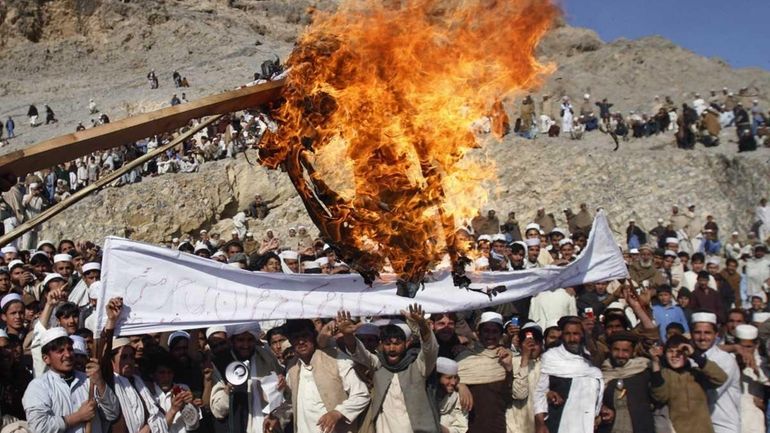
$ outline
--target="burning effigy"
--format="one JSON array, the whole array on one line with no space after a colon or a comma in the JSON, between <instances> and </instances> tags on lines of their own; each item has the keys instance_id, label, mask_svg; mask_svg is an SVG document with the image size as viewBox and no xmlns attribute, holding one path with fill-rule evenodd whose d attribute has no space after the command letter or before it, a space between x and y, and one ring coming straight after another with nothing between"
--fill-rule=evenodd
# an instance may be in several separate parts
<instances>
[{"instance_id":1,"label":"burning effigy","mask_svg":"<svg viewBox=\"0 0 770 433\"><path fill-rule=\"evenodd\" d=\"M476 214L488 198L486 182L494 178L494 165L475 150L484 144L472 132L471 123L489 114L500 101L537 86L554 67L537 61L535 49L561 12L549 1L529 0L504 1L486 0L407 0L399 1L343 1L335 12L318 12L286 63L290 69L280 105L271 113L280 124L278 131L265 137L260 145L261 164L271 168L283 168L288 174L322 236L340 257L370 282L385 268L400 276L399 294L412 297L428 271L448 255L459 277L462 273L463 245L455 239L457 223Z\"/></svg>"}]
</instances>

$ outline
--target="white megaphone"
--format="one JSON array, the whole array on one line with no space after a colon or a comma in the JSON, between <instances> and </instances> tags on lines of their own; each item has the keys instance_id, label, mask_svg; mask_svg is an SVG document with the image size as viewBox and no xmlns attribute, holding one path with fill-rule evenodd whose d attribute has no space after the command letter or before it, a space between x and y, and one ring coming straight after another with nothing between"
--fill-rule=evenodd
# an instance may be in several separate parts
<instances>
[{"instance_id":1,"label":"white megaphone","mask_svg":"<svg viewBox=\"0 0 770 433\"><path fill-rule=\"evenodd\" d=\"M232 361L226 368L225 373L225 377L228 383L232 385L237 386L244 384L247 380L249 376L249 368L245 363L237 361Z\"/></svg>"}]
</instances>

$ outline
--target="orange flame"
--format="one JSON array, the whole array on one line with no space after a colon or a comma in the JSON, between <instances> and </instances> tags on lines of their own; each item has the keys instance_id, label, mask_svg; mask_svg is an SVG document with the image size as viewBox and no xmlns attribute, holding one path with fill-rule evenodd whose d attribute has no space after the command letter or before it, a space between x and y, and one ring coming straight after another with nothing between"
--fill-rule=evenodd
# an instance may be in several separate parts
<instances>
[{"instance_id":1,"label":"orange flame","mask_svg":"<svg viewBox=\"0 0 770 433\"><path fill-rule=\"evenodd\" d=\"M495 102L538 85L552 67L538 62L533 51L560 12L552 2L540 0L344 0L335 13L318 12L286 64L291 68L284 93L285 103L273 113L282 128L262 142L260 153L264 165L275 167L284 164L323 237L341 250L343 260L354 262L359 269L379 271L388 259L395 272L414 282L453 245L454 223L474 215L487 201L485 181L494 177L494 166L473 150L481 145L469 128L475 120L487 115Z\"/></svg>"}]
</instances>

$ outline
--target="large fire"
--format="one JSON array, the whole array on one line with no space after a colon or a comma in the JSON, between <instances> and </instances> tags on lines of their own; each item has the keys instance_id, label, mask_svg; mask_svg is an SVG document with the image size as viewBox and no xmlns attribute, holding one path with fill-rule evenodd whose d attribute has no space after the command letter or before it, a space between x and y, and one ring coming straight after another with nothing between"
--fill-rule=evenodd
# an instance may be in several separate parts
<instances>
[{"instance_id":1,"label":"large fire","mask_svg":"<svg viewBox=\"0 0 770 433\"><path fill-rule=\"evenodd\" d=\"M487 202L486 180L494 177L494 167L477 152L468 153L481 144L471 131L471 123L489 113L494 103L536 86L553 67L539 63L533 52L560 12L549 0L354 0L344 1L334 13L318 12L286 64L291 68L284 93L285 102L273 113L281 126L279 132L264 139L259 152L265 166L286 168L324 239L334 246L341 258L367 277L375 275L388 265L405 281L418 282L447 252L455 260L454 224L473 215Z\"/></svg>"}]
</instances>

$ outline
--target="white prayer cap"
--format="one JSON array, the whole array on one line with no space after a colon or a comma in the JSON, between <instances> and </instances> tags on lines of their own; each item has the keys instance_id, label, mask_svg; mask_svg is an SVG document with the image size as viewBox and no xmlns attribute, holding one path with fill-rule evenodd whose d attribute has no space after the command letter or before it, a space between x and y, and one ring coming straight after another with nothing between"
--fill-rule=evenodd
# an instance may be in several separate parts
<instances>
[{"instance_id":1,"label":"white prayer cap","mask_svg":"<svg viewBox=\"0 0 770 433\"><path fill-rule=\"evenodd\" d=\"M296 252L291 250L287 250L280 253L279 256L285 260L287 259L290 260L298 260L300 254Z\"/></svg>"},{"instance_id":2,"label":"white prayer cap","mask_svg":"<svg viewBox=\"0 0 770 433\"><path fill-rule=\"evenodd\" d=\"M711 264L720 265L721 263L720 258L716 256L712 256L708 258L706 262L707 264Z\"/></svg>"},{"instance_id":3,"label":"white prayer cap","mask_svg":"<svg viewBox=\"0 0 770 433\"><path fill-rule=\"evenodd\" d=\"M535 246L539 246L541 243L539 238L527 238L525 241L526 246L529 247Z\"/></svg>"},{"instance_id":4,"label":"white prayer cap","mask_svg":"<svg viewBox=\"0 0 770 433\"><path fill-rule=\"evenodd\" d=\"M539 224L535 223L529 223L525 228L525 232L530 230L533 229L540 231L540 227Z\"/></svg>"},{"instance_id":5,"label":"white prayer cap","mask_svg":"<svg viewBox=\"0 0 770 433\"><path fill-rule=\"evenodd\" d=\"M122 347L130 345L131 341L128 337L114 337L113 340L112 346L112 350L116 350L122 348Z\"/></svg>"},{"instance_id":6,"label":"white prayer cap","mask_svg":"<svg viewBox=\"0 0 770 433\"><path fill-rule=\"evenodd\" d=\"M676 258L677 256L677 255L674 251L670 250L666 250L665 249L664 256L668 256Z\"/></svg>"},{"instance_id":7,"label":"white prayer cap","mask_svg":"<svg viewBox=\"0 0 770 433\"><path fill-rule=\"evenodd\" d=\"M320 264L316 261L303 261L302 264L303 269L306 270L320 269Z\"/></svg>"},{"instance_id":8,"label":"white prayer cap","mask_svg":"<svg viewBox=\"0 0 770 433\"><path fill-rule=\"evenodd\" d=\"M0 300L0 310L4 309L6 305L13 301L16 301L23 302L22 297L22 296L16 293L9 293L2 297L2 300Z\"/></svg>"},{"instance_id":9,"label":"white prayer cap","mask_svg":"<svg viewBox=\"0 0 770 433\"><path fill-rule=\"evenodd\" d=\"M213 254L212 254L211 258L213 259L219 257L226 257L226 255L225 253L221 251L218 251Z\"/></svg>"},{"instance_id":10,"label":"white prayer cap","mask_svg":"<svg viewBox=\"0 0 770 433\"><path fill-rule=\"evenodd\" d=\"M458 374L459 368L458 363L451 359L443 357L439 357L436 361L436 369L438 373L448 375L454 376Z\"/></svg>"},{"instance_id":11,"label":"white prayer cap","mask_svg":"<svg viewBox=\"0 0 770 433\"><path fill-rule=\"evenodd\" d=\"M583 95L584 99L588 99L590 98L590 94L587 93Z\"/></svg>"},{"instance_id":12,"label":"white prayer cap","mask_svg":"<svg viewBox=\"0 0 770 433\"><path fill-rule=\"evenodd\" d=\"M489 265L489 259L486 257L478 257L480 258L476 259L475 264L477 268L482 267L488 267Z\"/></svg>"},{"instance_id":13,"label":"white prayer cap","mask_svg":"<svg viewBox=\"0 0 770 433\"><path fill-rule=\"evenodd\" d=\"M261 333L261 325L257 322L251 322L235 325L231 325L227 327L227 332L228 336L233 337L241 334L248 333L252 335L255 339L259 340Z\"/></svg>"},{"instance_id":14,"label":"white prayer cap","mask_svg":"<svg viewBox=\"0 0 770 433\"><path fill-rule=\"evenodd\" d=\"M492 237L492 241L496 242L499 241L506 242L507 240L504 234L496 234Z\"/></svg>"},{"instance_id":15,"label":"white prayer cap","mask_svg":"<svg viewBox=\"0 0 770 433\"><path fill-rule=\"evenodd\" d=\"M302 229L306 230L306 227L304 225L300 225L296 228L299 230L304 230Z\"/></svg>"},{"instance_id":16,"label":"white prayer cap","mask_svg":"<svg viewBox=\"0 0 770 433\"><path fill-rule=\"evenodd\" d=\"M173 331L169 336L167 340L167 345L170 347L171 346L173 341L178 338L184 338L188 340L189 342L190 338L190 334L188 332L184 331Z\"/></svg>"},{"instance_id":17,"label":"white prayer cap","mask_svg":"<svg viewBox=\"0 0 770 433\"><path fill-rule=\"evenodd\" d=\"M45 258L45 259L49 259L49 258L48 254L42 251L34 251L30 257L30 260L37 256L41 256Z\"/></svg>"},{"instance_id":18,"label":"white prayer cap","mask_svg":"<svg viewBox=\"0 0 770 433\"><path fill-rule=\"evenodd\" d=\"M387 325L391 323L392 322L388 319L378 319L371 323L378 327L382 327Z\"/></svg>"},{"instance_id":19,"label":"white prayer cap","mask_svg":"<svg viewBox=\"0 0 770 433\"><path fill-rule=\"evenodd\" d=\"M246 235L246 237L253 237L253 233L251 232L247 232ZM266 231L269 232L273 230L269 229Z\"/></svg>"},{"instance_id":20,"label":"white prayer cap","mask_svg":"<svg viewBox=\"0 0 770 433\"><path fill-rule=\"evenodd\" d=\"M380 337L380 330L378 326L372 323L364 323L356 330L355 335L367 335Z\"/></svg>"},{"instance_id":21,"label":"white prayer cap","mask_svg":"<svg viewBox=\"0 0 770 433\"><path fill-rule=\"evenodd\" d=\"M559 241L559 245L560 247L565 245L567 244L574 245L573 241L572 240L568 238L565 238Z\"/></svg>"},{"instance_id":22,"label":"white prayer cap","mask_svg":"<svg viewBox=\"0 0 770 433\"><path fill-rule=\"evenodd\" d=\"M480 236L479 235L478 240L479 242L484 241L492 242L492 237L489 235L485 234Z\"/></svg>"},{"instance_id":23,"label":"white prayer cap","mask_svg":"<svg viewBox=\"0 0 770 433\"><path fill-rule=\"evenodd\" d=\"M40 346L43 347L49 343L60 338L65 337L69 337L66 331L63 327L53 327L46 330L41 334L40 341Z\"/></svg>"},{"instance_id":24,"label":"white prayer cap","mask_svg":"<svg viewBox=\"0 0 770 433\"><path fill-rule=\"evenodd\" d=\"M39 186L40 185L36 182L31 182L29 186L30 190L35 189L37 189Z\"/></svg>"},{"instance_id":25,"label":"white prayer cap","mask_svg":"<svg viewBox=\"0 0 770 433\"><path fill-rule=\"evenodd\" d=\"M662 223L665 221L661 218L658 218L657 221L658 223Z\"/></svg>"},{"instance_id":26,"label":"white prayer cap","mask_svg":"<svg viewBox=\"0 0 770 433\"><path fill-rule=\"evenodd\" d=\"M230 262L226 264L237 269L243 269L242 266L243 265L239 262Z\"/></svg>"},{"instance_id":27,"label":"white prayer cap","mask_svg":"<svg viewBox=\"0 0 770 433\"><path fill-rule=\"evenodd\" d=\"M227 328L224 326L213 326L206 329L205 334L206 339L209 339L213 334L218 333L225 333L227 336Z\"/></svg>"},{"instance_id":28,"label":"white prayer cap","mask_svg":"<svg viewBox=\"0 0 770 433\"><path fill-rule=\"evenodd\" d=\"M238 231L237 230L233 230L232 229L231 234L234 234L232 235L238 234Z\"/></svg>"},{"instance_id":29,"label":"white prayer cap","mask_svg":"<svg viewBox=\"0 0 770 433\"><path fill-rule=\"evenodd\" d=\"M521 327L522 330L525 329L535 328L540 331L542 332L542 328L536 323L538 322L528 322Z\"/></svg>"},{"instance_id":30,"label":"white prayer cap","mask_svg":"<svg viewBox=\"0 0 770 433\"><path fill-rule=\"evenodd\" d=\"M88 262L83 265L82 268L84 274L89 272L92 271L101 271L101 264L98 262Z\"/></svg>"},{"instance_id":31,"label":"white prayer cap","mask_svg":"<svg viewBox=\"0 0 770 433\"><path fill-rule=\"evenodd\" d=\"M322 258L318 258L315 262L320 266L324 266L328 264L328 258L326 257L320 257Z\"/></svg>"},{"instance_id":32,"label":"white prayer cap","mask_svg":"<svg viewBox=\"0 0 770 433\"><path fill-rule=\"evenodd\" d=\"M194 253L205 250L210 252L210 250L208 246L204 243L200 242L198 243L197 243L194 249Z\"/></svg>"},{"instance_id":33,"label":"white prayer cap","mask_svg":"<svg viewBox=\"0 0 770 433\"><path fill-rule=\"evenodd\" d=\"M42 286L44 288L46 288L49 283L54 280L59 280L66 281L66 280L63 276L58 273L48 273L45 277L43 281Z\"/></svg>"},{"instance_id":34,"label":"white prayer cap","mask_svg":"<svg viewBox=\"0 0 770 433\"><path fill-rule=\"evenodd\" d=\"M89 286L88 291L88 296L91 300L92 299L98 300L101 293L101 281L96 281Z\"/></svg>"},{"instance_id":35,"label":"white prayer cap","mask_svg":"<svg viewBox=\"0 0 770 433\"><path fill-rule=\"evenodd\" d=\"M203 229L204 230L200 230L199 234L206 234L208 233L207 230Z\"/></svg>"},{"instance_id":36,"label":"white prayer cap","mask_svg":"<svg viewBox=\"0 0 770 433\"><path fill-rule=\"evenodd\" d=\"M70 338L73 344L73 350L76 355L81 355L88 356L87 347L85 339L81 336L77 335L71 335Z\"/></svg>"},{"instance_id":37,"label":"white prayer cap","mask_svg":"<svg viewBox=\"0 0 770 433\"><path fill-rule=\"evenodd\" d=\"M735 236L739 236L741 234L737 231L735 231L731 233L733 234L731 235Z\"/></svg>"},{"instance_id":38,"label":"white prayer cap","mask_svg":"<svg viewBox=\"0 0 770 433\"><path fill-rule=\"evenodd\" d=\"M405 335L405 339L408 340L411 338L412 334L411 328L404 322L400 320L393 320L388 324L394 325L400 328L401 328Z\"/></svg>"},{"instance_id":39,"label":"white prayer cap","mask_svg":"<svg viewBox=\"0 0 770 433\"><path fill-rule=\"evenodd\" d=\"M502 327L504 322L501 314L490 311L486 311L488 312L483 312L481 316L479 321L478 326L480 326L485 323L496 323Z\"/></svg>"},{"instance_id":40,"label":"white prayer cap","mask_svg":"<svg viewBox=\"0 0 770 433\"><path fill-rule=\"evenodd\" d=\"M611 303L606 307L606 310L616 309L624 311L625 310L625 306L621 303L617 301L615 301Z\"/></svg>"},{"instance_id":41,"label":"white prayer cap","mask_svg":"<svg viewBox=\"0 0 770 433\"><path fill-rule=\"evenodd\" d=\"M746 324L740 324L735 329L735 337L741 340L755 340L758 336L758 330L755 326Z\"/></svg>"},{"instance_id":42,"label":"white prayer cap","mask_svg":"<svg viewBox=\"0 0 770 433\"><path fill-rule=\"evenodd\" d=\"M70 262L72 261L72 257L68 254L55 254L54 257L53 263L66 262Z\"/></svg>"},{"instance_id":43,"label":"white prayer cap","mask_svg":"<svg viewBox=\"0 0 770 433\"><path fill-rule=\"evenodd\" d=\"M708 312L699 312L692 314L691 323L703 323L701 322L710 323L716 325L717 323L717 318L716 314Z\"/></svg>"},{"instance_id":44,"label":"white prayer cap","mask_svg":"<svg viewBox=\"0 0 770 433\"><path fill-rule=\"evenodd\" d=\"M551 234L551 235L555 233L561 234L561 235L566 237L567 236L566 232L562 229L558 227L554 227L549 234Z\"/></svg>"},{"instance_id":45,"label":"white prayer cap","mask_svg":"<svg viewBox=\"0 0 770 433\"><path fill-rule=\"evenodd\" d=\"M519 245L525 250L527 249L527 244L525 242L521 241L516 241L512 243L514 244L518 244Z\"/></svg>"},{"instance_id":46,"label":"white prayer cap","mask_svg":"<svg viewBox=\"0 0 770 433\"><path fill-rule=\"evenodd\" d=\"M12 260L8 265L9 272L10 271L12 271L15 267L20 266L24 266L25 264L22 260L16 259L17 260Z\"/></svg>"},{"instance_id":47,"label":"white prayer cap","mask_svg":"<svg viewBox=\"0 0 770 433\"><path fill-rule=\"evenodd\" d=\"M627 220L630 222L628 223L635 223L636 221L636 220L632 218L632 219Z\"/></svg>"},{"instance_id":48,"label":"white prayer cap","mask_svg":"<svg viewBox=\"0 0 770 433\"><path fill-rule=\"evenodd\" d=\"M0 338L9 338L9 337L5 330L0 329Z\"/></svg>"},{"instance_id":49,"label":"white prayer cap","mask_svg":"<svg viewBox=\"0 0 770 433\"><path fill-rule=\"evenodd\" d=\"M36 249L39 250L40 250L42 246L47 245L49 245L55 248L55 246L53 242L49 240L43 240L38 243Z\"/></svg>"},{"instance_id":50,"label":"white prayer cap","mask_svg":"<svg viewBox=\"0 0 770 433\"><path fill-rule=\"evenodd\" d=\"M633 248L629 250L629 254L639 254L639 250L637 248Z\"/></svg>"},{"instance_id":51,"label":"white prayer cap","mask_svg":"<svg viewBox=\"0 0 770 433\"><path fill-rule=\"evenodd\" d=\"M754 312L752 316L752 322L757 323L763 323L770 319L770 312Z\"/></svg>"},{"instance_id":52,"label":"white prayer cap","mask_svg":"<svg viewBox=\"0 0 770 433\"><path fill-rule=\"evenodd\" d=\"M1 249L0 250L3 254L12 253L18 253L18 252L17 248L11 245L7 245Z\"/></svg>"},{"instance_id":53,"label":"white prayer cap","mask_svg":"<svg viewBox=\"0 0 770 433\"><path fill-rule=\"evenodd\" d=\"M175 238L177 237L173 238L172 239L172 243L177 243L179 242L179 238Z\"/></svg>"},{"instance_id":54,"label":"white prayer cap","mask_svg":"<svg viewBox=\"0 0 770 433\"><path fill-rule=\"evenodd\" d=\"M666 244L678 244L679 242L678 238L672 237L667 237L665 241Z\"/></svg>"}]
</instances>

